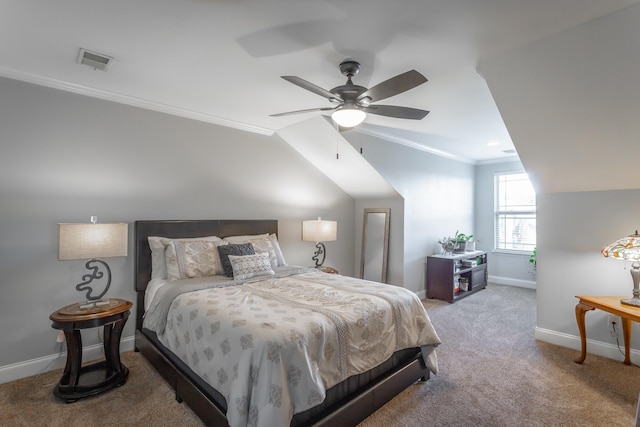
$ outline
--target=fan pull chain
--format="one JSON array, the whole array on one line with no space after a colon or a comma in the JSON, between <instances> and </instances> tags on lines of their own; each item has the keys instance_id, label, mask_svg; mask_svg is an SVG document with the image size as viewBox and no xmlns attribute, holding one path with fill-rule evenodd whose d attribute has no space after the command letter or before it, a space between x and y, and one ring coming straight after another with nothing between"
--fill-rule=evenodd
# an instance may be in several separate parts
<instances>
[{"instance_id":1,"label":"fan pull chain","mask_svg":"<svg viewBox=\"0 0 640 427\"><path fill-rule=\"evenodd\" d=\"M339 126L336 122L336 160L339 160L339 140L340 134L339 130Z\"/></svg>"}]
</instances>

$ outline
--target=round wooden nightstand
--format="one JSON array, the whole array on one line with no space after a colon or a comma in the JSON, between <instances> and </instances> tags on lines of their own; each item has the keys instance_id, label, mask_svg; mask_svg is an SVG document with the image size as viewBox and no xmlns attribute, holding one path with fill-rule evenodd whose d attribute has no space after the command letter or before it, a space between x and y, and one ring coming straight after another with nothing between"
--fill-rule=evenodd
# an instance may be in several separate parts
<instances>
[{"instance_id":1,"label":"round wooden nightstand","mask_svg":"<svg viewBox=\"0 0 640 427\"><path fill-rule=\"evenodd\" d=\"M50 315L52 327L63 331L67 342L67 359L63 375L52 392L56 397L69 403L85 397L91 396L122 385L126 382L129 373L128 368L121 364L119 347L121 334L129 314L132 303L122 299L109 299L108 304L100 306L84 307L83 303L72 304L59 309ZM105 360L86 366L82 366L82 348L81 329L104 326L104 348Z\"/></svg>"}]
</instances>

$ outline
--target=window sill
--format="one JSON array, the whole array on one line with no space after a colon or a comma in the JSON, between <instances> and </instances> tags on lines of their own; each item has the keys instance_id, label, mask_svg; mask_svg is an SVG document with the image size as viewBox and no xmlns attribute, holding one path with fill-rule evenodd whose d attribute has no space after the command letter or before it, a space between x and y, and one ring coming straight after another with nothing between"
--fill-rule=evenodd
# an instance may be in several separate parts
<instances>
[{"instance_id":1,"label":"window sill","mask_svg":"<svg viewBox=\"0 0 640 427\"><path fill-rule=\"evenodd\" d=\"M530 257L532 252L533 251L517 250L509 250L499 249L495 249L491 251L493 254L502 255L510 255L517 256Z\"/></svg>"}]
</instances>

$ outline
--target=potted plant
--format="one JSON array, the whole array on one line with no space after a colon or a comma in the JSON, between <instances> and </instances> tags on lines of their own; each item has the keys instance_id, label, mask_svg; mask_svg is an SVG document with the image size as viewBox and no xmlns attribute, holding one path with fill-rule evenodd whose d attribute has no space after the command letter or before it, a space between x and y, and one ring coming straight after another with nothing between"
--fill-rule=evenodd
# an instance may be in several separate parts
<instances>
[{"instance_id":1,"label":"potted plant","mask_svg":"<svg viewBox=\"0 0 640 427\"><path fill-rule=\"evenodd\" d=\"M467 242L469 242L475 236L471 235L467 235L463 233L459 233L457 230L455 236L450 240L455 243L456 243L456 247L453 252L456 253L464 253L467 249Z\"/></svg>"},{"instance_id":2,"label":"potted plant","mask_svg":"<svg viewBox=\"0 0 640 427\"><path fill-rule=\"evenodd\" d=\"M443 237L442 239L437 242L442 246L442 254L445 255L453 253L454 249L457 247L457 243L453 242L451 237Z\"/></svg>"},{"instance_id":3,"label":"potted plant","mask_svg":"<svg viewBox=\"0 0 640 427\"><path fill-rule=\"evenodd\" d=\"M469 252L475 252L476 248L476 243L479 241L475 239L473 235L470 235L469 238L466 243L466 251Z\"/></svg>"},{"instance_id":4,"label":"potted plant","mask_svg":"<svg viewBox=\"0 0 640 427\"><path fill-rule=\"evenodd\" d=\"M533 264L533 269L536 270L537 264L537 258L536 260L537 254L537 248L534 248L529 260L529 262Z\"/></svg>"}]
</instances>

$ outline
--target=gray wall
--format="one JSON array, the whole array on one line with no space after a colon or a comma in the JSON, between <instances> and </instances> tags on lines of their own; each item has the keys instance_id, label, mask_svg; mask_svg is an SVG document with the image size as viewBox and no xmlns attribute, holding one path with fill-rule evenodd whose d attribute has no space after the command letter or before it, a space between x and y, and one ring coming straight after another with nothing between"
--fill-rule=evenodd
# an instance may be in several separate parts
<instances>
[{"instance_id":1,"label":"gray wall","mask_svg":"<svg viewBox=\"0 0 640 427\"><path fill-rule=\"evenodd\" d=\"M475 179L475 226L477 242L476 249L487 251L489 280L496 283L535 288L535 271L529 260L531 254L522 254L494 252L494 174L501 172L525 172L520 160L486 164L476 166Z\"/></svg>"},{"instance_id":2,"label":"gray wall","mask_svg":"<svg viewBox=\"0 0 640 427\"><path fill-rule=\"evenodd\" d=\"M537 299L537 338L578 349L578 333L574 312L578 295L612 295L631 296L633 287L629 263L601 257L600 249L620 238L630 234L640 227L640 190L609 191L538 194L537 199L538 238ZM586 313L586 326L590 352L621 359L617 349L616 339L609 334L607 313L597 310ZM640 336L636 333L632 340L632 349L640 349ZM619 331L619 338L622 346L622 335Z\"/></svg>"},{"instance_id":3,"label":"gray wall","mask_svg":"<svg viewBox=\"0 0 640 427\"><path fill-rule=\"evenodd\" d=\"M425 289L425 274L426 256L440 252L440 245L436 242L444 236L452 236L457 229L468 234L473 234L474 217L474 166L438 156L367 135L345 135L355 147L363 146L363 155L394 188L404 199L403 237L404 241L404 268L403 286L423 296Z\"/></svg>"},{"instance_id":4,"label":"gray wall","mask_svg":"<svg viewBox=\"0 0 640 427\"><path fill-rule=\"evenodd\" d=\"M279 138L263 136L77 95L0 77L0 273L0 323L4 326L0 368L57 353L56 335L47 316L58 308L80 300L82 295L74 289L85 269L83 261L57 261L57 222L88 222L91 215L97 215L100 222L132 222L137 219L205 219L210 218L279 219L281 246L289 264L310 265L314 244L301 241L301 220L321 216L339 221L338 242L327 242L328 264L335 266L344 274L354 274L354 201ZM106 259L112 268L113 282L108 296L134 300L133 281L133 229L130 225L129 257ZM84 346L99 343L97 331L84 335ZM132 336L135 322L131 318L124 329L123 338Z\"/></svg>"},{"instance_id":5,"label":"gray wall","mask_svg":"<svg viewBox=\"0 0 640 427\"><path fill-rule=\"evenodd\" d=\"M630 234L638 227L640 167L638 169L640 122L637 117L640 106L638 41L640 37L640 5L636 4L620 11L558 33L513 50L486 59L478 65L479 71L485 78L537 194L537 218L538 262L536 277L538 322L536 338L568 347L579 348L579 340L574 311L577 295L631 295L631 276L622 263L602 258L599 252L603 246L622 236ZM587 312L588 351L612 358L621 358L614 338L608 332L607 317L602 311ZM639 348L635 337L633 347Z\"/></svg>"}]
</instances>

